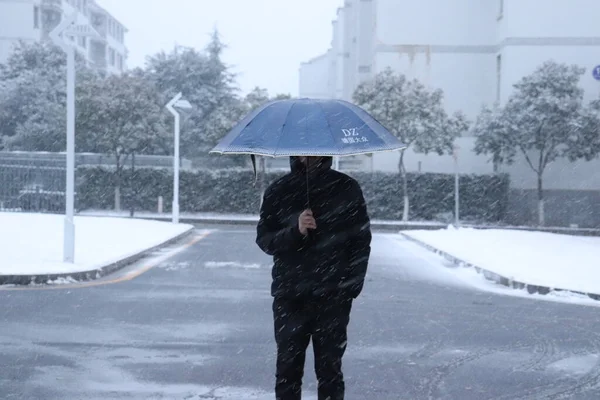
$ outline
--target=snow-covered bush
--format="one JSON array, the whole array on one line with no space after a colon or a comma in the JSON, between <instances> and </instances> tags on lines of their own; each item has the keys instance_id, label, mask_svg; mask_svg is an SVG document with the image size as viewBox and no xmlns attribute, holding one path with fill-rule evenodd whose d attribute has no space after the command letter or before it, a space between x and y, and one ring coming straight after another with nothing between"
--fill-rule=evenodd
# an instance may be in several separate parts
<instances>
[{"instance_id":1,"label":"snow-covered bush","mask_svg":"<svg viewBox=\"0 0 600 400\"><path fill-rule=\"evenodd\" d=\"M182 212L244 213L257 214L260 202L260 191L252 185L254 177L252 171L205 171L182 171L180 175L180 207ZM505 217L508 201L509 181L507 175L462 175L460 180L461 218L482 222L500 222ZM407 177L411 204L411 220L435 220L437 215L454 211L454 178L453 174L409 173ZM127 169L123 171L122 207L128 210L133 205L136 210L157 211L158 196L163 196L165 211L170 211L172 197L172 174L169 170L153 169L136 169L134 173ZM397 174L353 172L352 176L361 184L372 218L379 219L401 219L403 211L402 187ZM79 168L78 173L78 208L83 209L112 209L114 202L114 172L101 168ZM282 173L267 173L266 182L272 182Z\"/></svg>"}]
</instances>

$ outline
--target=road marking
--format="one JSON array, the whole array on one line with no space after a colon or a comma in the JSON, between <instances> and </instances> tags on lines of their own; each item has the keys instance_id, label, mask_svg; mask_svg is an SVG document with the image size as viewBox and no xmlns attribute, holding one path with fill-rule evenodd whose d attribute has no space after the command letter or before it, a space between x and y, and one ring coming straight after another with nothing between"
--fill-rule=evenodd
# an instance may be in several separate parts
<instances>
[{"instance_id":1,"label":"road marking","mask_svg":"<svg viewBox=\"0 0 600 400\"><path fill-rule=\"evenodd\" d=\"M164 254L153 257L142 266L120 277L108 280L99 280L77 283L62 285L45 285L35 286L13 287L0 287L0 291L13 291L36 290L60 290L86 288L90 287L101 286L120 283L132 280L147 272L167 260L182 252L210 235L211 231L202 231L197 234L188 242L171 250Z\"/></svg>"}]
</instances>

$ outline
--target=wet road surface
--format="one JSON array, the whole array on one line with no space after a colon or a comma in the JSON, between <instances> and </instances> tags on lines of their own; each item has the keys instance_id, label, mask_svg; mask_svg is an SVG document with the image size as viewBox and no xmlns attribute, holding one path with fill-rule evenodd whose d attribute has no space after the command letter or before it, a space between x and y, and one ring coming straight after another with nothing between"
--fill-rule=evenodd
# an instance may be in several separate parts
<instances>
[{"instance_id":1,"label":"wet road surface","mask_svg":"<svg viewBox=\"0 0 600 400\"><path fill-rule=\"evenodd\" d=\"M101 281L79 287L65 286L20 290L0 289L0 399L199 399L273 399L275 351L271 319L270 260L255 245L252 227L219 226L206 232L199 229L196 236ZM349 345L344 361L348 399L462 399L600 399L600 308L515 297L478 290L455 278L438 257L393 235L377 234L374 239L373 254L364 293L354 304L349 331ZM313 359L309 354L306 365L305 399L316 399Z\"/></svg>"}]
</instances>

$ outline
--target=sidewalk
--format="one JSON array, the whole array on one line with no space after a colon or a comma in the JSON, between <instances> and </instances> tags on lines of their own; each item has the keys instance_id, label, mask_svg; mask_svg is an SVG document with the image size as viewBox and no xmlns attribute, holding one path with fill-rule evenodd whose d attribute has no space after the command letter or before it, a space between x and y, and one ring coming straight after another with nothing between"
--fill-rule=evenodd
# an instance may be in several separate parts
<instances>
[{"instance_id":1,"label":"sidewalk","mask_svg":"<svg viewBox=\"0 0 600 400\"><path fill-rule=\"evenodd\" d=\"M444 230L430 231L419 230L401 233L404 237L443 256L458 266L474 268L491 280L503 285L519 289L527 289L529 293L547 294L551 291L568 291L587 295L593 299L600 300L600 269L597 264L600 259L600 237L582 237L543 232L532 232L498 229L481 230L464 228L459 229L449 228Z\"/></svg>"},{"instance_id":2,"label":"sidewalk","mask_svg":"<svg viewBox=\"0 0 600 400\"><path fill-rule=\"evenodd\" d=\"M0 285L19 285L28 284L65 283L97 279L130 264L153 251L179 240L193 232L194 226L182 224L177 225L164 222L118 218L100 218L79 216L75 217L75 263L63 262L63 215L12 213L0 213L0 241L2 245L2 262L0 266Z\"/></svg>"}]
</instances>

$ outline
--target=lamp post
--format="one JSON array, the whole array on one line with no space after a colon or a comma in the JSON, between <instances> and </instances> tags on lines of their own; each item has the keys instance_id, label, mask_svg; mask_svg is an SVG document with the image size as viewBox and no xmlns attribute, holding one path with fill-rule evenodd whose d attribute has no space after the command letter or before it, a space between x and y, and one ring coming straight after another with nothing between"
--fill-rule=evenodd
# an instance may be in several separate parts
<instances>
[{"instance_id":1,"label":"lamp post","mask_svg":"<svg viewBox=\"0 0 600 400\"><path fill-rule=\"evenodd\" d=\"M63 258L64 262L74 263L75 238L74 211L74 186L75 164L75 55L75 49L72 44L65 40L64 35L79 37L101 37L99 33L90 26L86 24L77 25L77 12L64 18L58 26L51 31L49 35L52 41L66 53L67 57L67 104L66 175L65 214L64 227Z\"/></svg>"},{"instance_id":2,"label":"lamp post","mask_svg":"<svg viewBox=\"0 0 600 400\"><path fill-rule=\"evenodd\" d=\"M175 117L174 132L174 157L173 162L174 172L173 193L172 216L172 222L176 224L179 223L179 179L180 157L179 153L180 141L180 115L177 109L188 110L192 109L192 105L186 100L182 99L182 93L178 93L166 106L167 110Z\"/></svg>"},{"instance_id":3,"label":"lamp post","mask_svg":"<svg viewBox=\"0 0 600 400\"><path fill-rule=\"evenodd\" d=\"M453 153L455 173L455 225L458 229L460 221L459 206L460 202L459 187L459 175L458 156L459 146L455 144L453 148Z\"/></svg>"}]
</instances>

